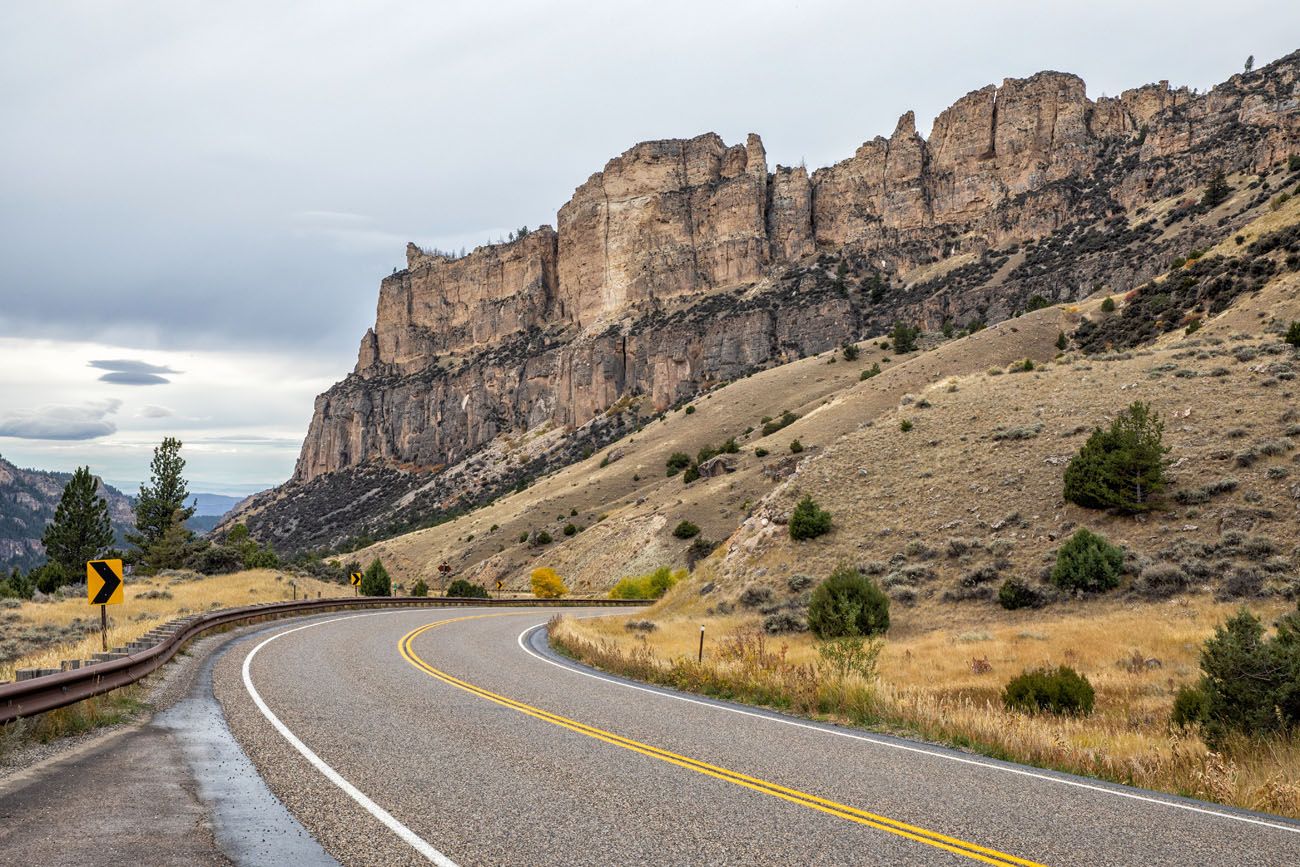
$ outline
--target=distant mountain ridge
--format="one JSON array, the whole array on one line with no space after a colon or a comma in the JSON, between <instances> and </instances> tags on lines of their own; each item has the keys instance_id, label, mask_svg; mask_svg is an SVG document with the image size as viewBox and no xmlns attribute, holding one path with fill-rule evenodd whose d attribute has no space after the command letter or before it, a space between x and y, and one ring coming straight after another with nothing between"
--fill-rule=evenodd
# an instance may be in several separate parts
<instances>
[{"instance_id":1,"label":"distant mountain ridge","mask_svg":"<svg viewBox=\"0 0 1300 867\"><path fill-rule=\"evenodd\" d=\"M29 569L44 562L44 550L41 539L46 526L53 517L63 490L72 474L20 468L0 457L0 570L7 571L16 566L22 569ZM125 533L134 527L133 499L105 483L100 479L98 493L106 498L117 543L121 545Z\"/></svg>"},{"instance_id":2,"label":"distant mountain ridge","mask_svg":"<svg viewBox=\"0 0 1300 867\"><path fill-rule=\"evenodd\" d=\"M187 502L196 508L195 517L220 517L224 515L242 501L244 497L207 493L196 493L190 495Z\"/></svg>"}]
</instances>

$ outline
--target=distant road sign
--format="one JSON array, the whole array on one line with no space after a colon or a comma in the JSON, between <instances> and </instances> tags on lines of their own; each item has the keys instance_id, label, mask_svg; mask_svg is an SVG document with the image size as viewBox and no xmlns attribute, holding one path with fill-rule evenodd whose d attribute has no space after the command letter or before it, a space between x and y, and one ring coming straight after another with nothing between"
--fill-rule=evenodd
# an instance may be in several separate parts
<instances>
[{"instance_id":1,"label":"distant road sign","mask_svg":"<svg viewBox=\"0 0 1300 867\"><path fill-rule=\"evenodd\" d=\"M438 568L439 572L444 575L452 571L450 565L444 561Z\"/></svg>"},{"instance_id":2,"label":"distant road sign","mask_svg":"<svg viewBox=\"0 0 1300 867\"><path fill-rule=\"evenodd\" d=\"M501 579L496 579L496 589L499 591L503 590L504 585L504 581Z\"/></svg>"},{"instance_id":3,"label":"distant road sign","mask_svg":"<svg viewBox=\"0 0 1300 867\"><path fill-rule=\"evenodd\" d=\"M120 604L124 602L123 562L119 559L88 561L86 565L88 604L95 605Z\"/></svg>"},{"instance_id":4,"label":"distant road sign","mask_svg":"<svg viewBox=\"0 0 1300 867\"><path fill-rule=\"evenodd\" d=\"M355 572L350 574L350 582L352 586L359 586L362 580L362 572Z\"/></svg>"}]
</instances>

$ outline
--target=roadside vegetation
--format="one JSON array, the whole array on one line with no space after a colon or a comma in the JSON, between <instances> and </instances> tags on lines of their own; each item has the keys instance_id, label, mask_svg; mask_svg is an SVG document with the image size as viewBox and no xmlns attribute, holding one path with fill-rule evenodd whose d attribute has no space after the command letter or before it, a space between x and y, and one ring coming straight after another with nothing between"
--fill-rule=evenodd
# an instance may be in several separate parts
<instances>
[{"instance_id":1,"label":"roadside vegetation","mask_svg":"<svg viewBox=\"0 0 1300 867\"><path fill-rule=\"evenodd\" d=\"M1255 613L1204 597L1183 597L1138 610L1098 599L1076 602L1066 609L963 629L918 629L913 608L900 634L892 638L889 599L869 576L843 565L810 590L802 575L798 583L808 600L802 628L774 630L745 607L706 619L707 639L703 663L696 660L700 618L675 612L689 586L632 620L620 616L580 620L557 615L550 625L553 646L571 657L606 670L675 688L916 737L996 757L1300 818L1300 624L1300 609L1277 602L1253 606ZM752 593L753 608L774 607L770 594Z\"/></svg>"}]
</instances>

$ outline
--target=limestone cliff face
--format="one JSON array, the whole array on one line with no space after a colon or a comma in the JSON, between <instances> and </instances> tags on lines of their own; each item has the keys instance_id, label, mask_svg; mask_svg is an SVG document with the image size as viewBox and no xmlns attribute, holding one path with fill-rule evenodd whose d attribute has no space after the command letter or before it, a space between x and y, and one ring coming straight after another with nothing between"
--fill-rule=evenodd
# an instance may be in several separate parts
<instances>
[{"instance_id":1,"label":"limestone cliff face","mask_svg":"<svg viewBox=\"0 0 1300 867\"><path fill-rule=\"evenodd\" d=\"M398 371L411 372L425 368L439 355L468 352L487 347L497 341L547 323L553 317L557 294L557 237L552 227L544 226L511 243L483 246L460 258L426 254L413 244L407 244L408 268L381 281L376 327L363 338L357 371L363 375L380 363Z\"/></svg>"},{"instance_id":2,"label":"limestone cliff face","mask_svg":"<svg viewBox=\"0 0 1300 867\"><path fill-rule=\"evenodd\" d=\"M1300 151L1299 53L1198 95L1162 82L1091 101L1078 76L1049 71L972 91L939 114L923 139L912 112L903 113L891 135L866 141L851 158L809 174L802 168L769 167L758 135L729 147L717 134L639 143L590 177L559 210L555 229L545 226L509 243L486 246L455 259L407 247L408 267L381 281L375 326L362 339L355 372L319 398L293 483L376 462L400 469L436 470L464 460L495 438L546 425L579 429L625 398L637 397L655 412L689 398L712 383L887 328L898 317L926 324L1008 316L1030 291L1058 300L1084 295L1102 280L1122 291L1162 254L1185 241L1130 229L1143 205L1200 188L1213 171L1258 172ZM1077 237L1092 238L1087 249L1145 249L1145 253L1083 260L1068 251ZM1030 261L1015 267L997 250L1043 239ZM954 255L969 261L936 280L925 275ZM1043 252L1048 239L1059 239L1062 252L1053 259Z\"/></svg>"},{"instance_id":3,"label":"limestone cliff face","mask_svg":"<svg viewBox=\"0 0 1300 867\"><path fill-rule=\"evenodd\" d=\"M739 284L757 279L769 261L766 227L768 175L765 154L759 137L751 134L746 145L727 147L717 135L709 134L688 140L644 142L608 163L603 171L593 175L559 211L559 309L563 320L584 327L624 314L628 309L692 295L705 289Z\"/></svg>"}]
</instances>

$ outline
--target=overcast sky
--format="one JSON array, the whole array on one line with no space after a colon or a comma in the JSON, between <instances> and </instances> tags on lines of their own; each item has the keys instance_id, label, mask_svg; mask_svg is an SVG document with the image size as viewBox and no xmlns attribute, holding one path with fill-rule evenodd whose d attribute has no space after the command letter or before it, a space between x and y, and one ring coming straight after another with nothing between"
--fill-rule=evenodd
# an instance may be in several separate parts
<instances>
[{"instance_id":1,"label":"overcast sky","mask_svg":"<svg viewBox=\"0 0 1300 867\"><path fill-rule=\"evenodd\" d=\"M1079 73L1093 98L1161 78L1203 89L1239 70L1248 54L1262 65L1300 46L1300 4L1267 2L918 3L806 2L468 3L392 2L61 2L0 4L0 455L21 465L67 470L80 463L132 489L146 473L153 442L171 432L185 439L193 489L247 493L288 477L316 395L354 366L359 336L373 321L378 279L403 263L406 240L456 249L495 239L518 225L554 224L556 209L605 161L640 140L719 132L729 143L760 132L772 165L806 162L811 169L849 156L864 139L891 132L899 113L914 108L923 135L938 112L971 89L1048 68Z\"/></svg>"}]
</instances>

